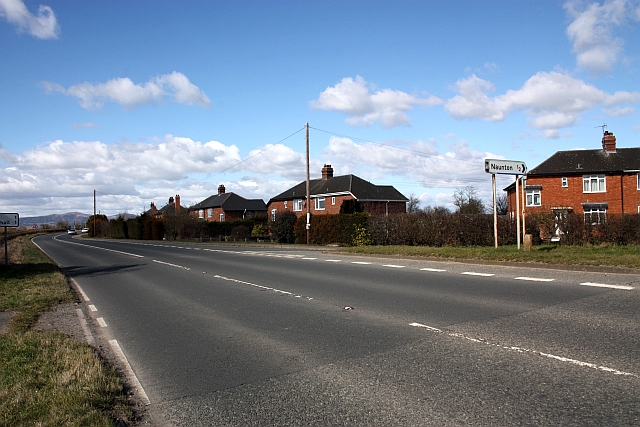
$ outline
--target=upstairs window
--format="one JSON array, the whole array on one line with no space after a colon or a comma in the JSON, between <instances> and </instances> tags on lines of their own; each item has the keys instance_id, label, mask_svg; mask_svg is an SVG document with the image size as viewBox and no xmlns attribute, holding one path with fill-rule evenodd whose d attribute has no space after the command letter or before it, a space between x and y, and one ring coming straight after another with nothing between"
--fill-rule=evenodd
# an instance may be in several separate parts
<instances>
[{"instance_id":1,"label":"upstairs window","mask_svg":"<svg viewBox=\"0 0 640 427\"><path fill-rule=\"evenodd\" d=\"M331 200L333 206L334 205L336 204L336 198L334 197L333 196Z\"/></svg>"},{"instance_id":2,"label":"upstairs window","mask_svg":"<svg viewBox=\"0 0 640 427\"><path fill-rule=\"evenodd\" d=\"M275 222L276 220L277 211L276 209L272 209L271 214L271 221Z\"/></svg>"},{"instance_id":3,"label":"upstairs window","mask_svg":"<svg viewBox=\"0 0 640 427\"><path fill-rule=\"evenodd\" d=\"M563 185L561 186L565 188L568 187L568 178L566 177L562 177L561 180L562 184Z\"/></svg>"},{"instance_id":4,"label":"upstairs window","mask_svg":"<svg viewBox=\"0 0 640 427\"><path fill-rule=\"evenodd\" d=\"M200 209L199 212L199 217L200 219L204 218L204 209Z\"/></svg>"},{"instance_id":5,"label":"upstairs window","mask_svg":"<svg viewBox=\"0 0 640 427\"><path fill-rule=\"evenodd\" d=\"M583 176L583 192L587 193L606 192L606 187L605 174L599 175L587 175Z\"/></svg>"},{"instance_id":6,"label":"upstairs window","mask_svg":"<svg viewBox=\"0 0 640 427\"><path fill-rule=\"evenodd\" d=\"M284 208L287 209L288 205L288 201L284 201Z\"/></svg>"},{"instance_id":7,"label":"upstairs window","mask_svg":"<svg viewBox=\"0 0 640 427\"><path fill-rule=\"evenodd\" d=\"M220 222L224 222L224 213L221 213L219 216L219 218Z\"/></svg>"},{"instance_id":8,"label":"upstairs window","mask_svg":"<svg viewBox=\"0 0 640 427\"><path fill-rule=\"evenodd\" d=\"M315 198L315 210L325 210L325 198L323 197L317 197L319 198Z\"/></svg>"},{"instance_id":9,"label":"upstairs window","mask_svg":"<svg viewBox=\"0 0 640 427\"><path fill-rule=\"evenodd\" d=\"M541 206L541 193L539 189L528 189L530 190L526 190L526 206Z\"/></svg>"},{"instance_id":10,"label":"upstairs window","mask_svg":"<svg viewBox=\"0 0 640 427\"><path fill-rule=\"evenodd\" d=\"M207 217L211 218L213 215L213 210L212 208L208 208L207 213Z\"/></svg>"},{"instance_id":11,"label":"upstairs window","mask_svg":"<svg viewBox=\"0 0 640 427\"><path fill-rule=\"evenodd\" d=\"M640 190L640 173L638 173L637 178L637 189Z\"/></svg>"},{"instance_id":12,"label":"upstairs window","mask_svg":"<svg viewBox=\"0 0 640 427\"><path fill-rule=\"evenodd\" d=\"M303 206L303 202L302 199L295 199L293 202L293 210L296 211L302 211Z\"/></svg>"}]
</instances>

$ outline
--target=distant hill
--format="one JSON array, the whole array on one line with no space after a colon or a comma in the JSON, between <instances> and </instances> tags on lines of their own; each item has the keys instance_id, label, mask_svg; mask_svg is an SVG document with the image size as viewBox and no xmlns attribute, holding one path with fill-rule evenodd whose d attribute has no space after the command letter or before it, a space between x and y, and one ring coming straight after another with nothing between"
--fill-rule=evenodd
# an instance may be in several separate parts
<instances>
[{"instance_id":1,"label":"distant hill","mask_svg":"<svg viewBox=\"0 0 640 427\"><path fill-rule=\"evenodd\" d=\"M92 214L86 214L78 212L70 212L63 214L54 214L32 217L19 217L20 226L30 227L30 226L47 224L55 226L62 221L68 225L84 225ZM130 214L121 214L127 219L136 217L136 215ZM117 215L107 217L110 219L116 218L119 216Z\"/></svg>"}]
</instances>

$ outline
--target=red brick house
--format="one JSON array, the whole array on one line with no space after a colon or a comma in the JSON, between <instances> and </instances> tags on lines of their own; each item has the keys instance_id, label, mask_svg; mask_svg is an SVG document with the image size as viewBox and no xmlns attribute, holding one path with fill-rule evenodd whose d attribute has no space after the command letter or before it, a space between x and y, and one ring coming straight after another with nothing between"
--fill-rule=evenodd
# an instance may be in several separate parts
<instances>
[{"instance_id":1,"label":"red brick house","mask_svg":"<svg viewBox=\"0 0 640 427\"><path fill-rule=\"evenodd\" d=\"M218 188L218 195L213 195L201 202L189 208L189 214L195 217L209 222L214 221L218 222L242 220L262 215L264 217L267 211L266 205L262 199L246 199L232 192L226 193L225 186L221 184Z\"/></svg>"},{"instance_id":2,"label":"red brick house","mask_svg":"<svg viewBox=\"0 0 640 427\"><path fill-rule=\"evenodd\" d=\"M406 204L409 200L392 186L382 186L373 184L354 175L333 176L333 168L329 165L324 165L321 178L310 180L310 188L311 208L309 212L316 215L329 214L336 214L340 212L340 207L345 200L357 200L364 212L379 215L386 215L406 212ZM306 180L270 199L267 208L270 215L269 219L275 220L277 214L289 211L293 212L299 217L306 214L305 200L306 196Z\"/></svg>"},{"instance_id":3,"label":"red brick house","mask_svg":"<svg viewBox=\"0 0 640 427\"><path fill-rule=\"evenodd\" d=\"M605 130L601 149L585 150L559 151L526 174L525 201L525 213L552 212L558 216L573 213L583 215L586 221L596 223L604 220L607 214L640 213L640 148L617 148L615 135ZM509 214L513 216L515 209L515 183L504 189L507 193Z\"/></svg>"},{"instance_id":4,"label":"red brick house","mask_svg":"<svg viewBox=\"0 0 640 427\"><path fill-rule=\"evenodd\" d=\"M185 213L181 211L180 196L176 195L174 200L174 197L169 197L168 204L159 209L156 206L154 202L151 202L149 211L146 212L154 218L161 218L169 216L175 216L180 215Z\"/></svg>"}]
</instances>

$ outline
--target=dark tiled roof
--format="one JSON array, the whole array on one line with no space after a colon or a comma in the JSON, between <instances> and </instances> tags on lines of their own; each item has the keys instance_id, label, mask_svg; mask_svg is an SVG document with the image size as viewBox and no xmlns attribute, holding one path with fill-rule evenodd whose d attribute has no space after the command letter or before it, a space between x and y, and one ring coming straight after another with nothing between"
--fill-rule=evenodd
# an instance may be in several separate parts
<instances>
[{"instance_id":1,"label":"dark tiled roof","mask_svg":"<svg viewBox=\"0 0 640 427\"><path fill-rule=\"evenodd\" d=\"M599 173L618 172L632 170L640 170L640 148L618 148L616 152L607 153L604 149L587 150L559 151L527 173L527 176L560 175L558 174L570 175L590 173Z\"/></svg>"},{"instance_id":2,"label":"dark tiled roof","mask_svg":"<svg viewBox=\"0 0 640 427\"><path fill-rule=\"evenodd\" d=\"M238 211L267 211L266 205L262 199L246 199L232 192L230 192L211 196L203 201L189 208L189 210L195 210L221 207L225 212Z\"/></svg>"},{"instance_id":3,"label":"dark tiled roof","mask_svg":"<svg viewBox=\"0 0 640 427\"><path fill-rule=\"evenodd\" d=\"M392 186L382 186L373 184L354 175L345 175L329 178L325 180L321 179L310 180L310 196L337 194L342 193L351 193L357 199L361 201L400 201L405 202L409 200ZM293 199L305 198L306 194L306 180L280 194L272 198L270 201L288 200Z\"/></svg>"}]
</instances>

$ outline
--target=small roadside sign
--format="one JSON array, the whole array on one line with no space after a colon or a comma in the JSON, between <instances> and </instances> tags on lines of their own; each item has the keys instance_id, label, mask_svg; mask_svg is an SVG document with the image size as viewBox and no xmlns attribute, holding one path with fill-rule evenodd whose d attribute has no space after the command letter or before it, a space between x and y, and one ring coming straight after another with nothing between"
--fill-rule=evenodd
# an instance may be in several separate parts
<instances>
[{"instance_id":1,"label":"small roadside sign","mask_svg":"<svg viewBox=\"0 0 640 427\"><path fill-rule=\"evenodd\" d=\"M0 213L0 227L19 227L19 214L17 213Z\"/></svg>"},{"instance_id":2,"label":"small roadside sign","mask_svg":"<svg viewBox=\"0 0 640 427\"><path fill-rule=\"evenodd\" d=\"M493 174L525 175L527 172L527 168L525 163L521 161L508 160L490 159L485 159L485 172Z\"/></svg>"}]
</instances>

